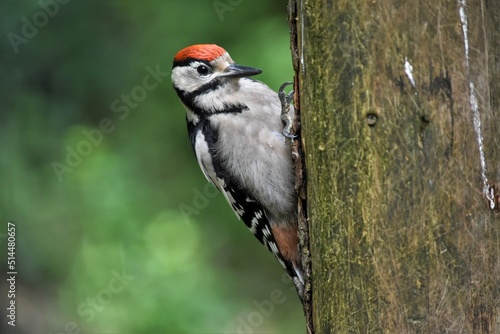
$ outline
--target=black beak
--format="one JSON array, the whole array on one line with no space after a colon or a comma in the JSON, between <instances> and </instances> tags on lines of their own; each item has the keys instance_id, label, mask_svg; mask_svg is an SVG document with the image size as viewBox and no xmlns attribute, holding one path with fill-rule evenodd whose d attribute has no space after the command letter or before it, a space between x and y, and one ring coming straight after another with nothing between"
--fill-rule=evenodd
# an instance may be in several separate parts
<instances>
[{"instance_id":1,"label":"black beak","mask_svg":"<svg viewBox=\"0 0 500 334\"><path fill-rule=\"evenodd\" d=\"M248 77L262 73L263 72L259 69L245 66L235 64L231 64L225 69L223 74L220 76L235 78Z\"/></svg>"}]
</instances>

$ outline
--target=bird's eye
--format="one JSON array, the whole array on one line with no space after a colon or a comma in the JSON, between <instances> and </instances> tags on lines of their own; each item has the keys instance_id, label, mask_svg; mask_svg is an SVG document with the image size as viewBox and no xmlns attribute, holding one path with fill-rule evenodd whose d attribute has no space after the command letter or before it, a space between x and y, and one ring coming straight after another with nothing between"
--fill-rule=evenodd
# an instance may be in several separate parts
<instances>
[{"instance_id":1,"label":"bird's eye","mask_svg":"<svg viewBox=\"0 0 500 334\"><path fill-rule=\"evenodd\" d=\"M200 75L205 76L211 73L211 69L207 66L205 65L200 65L197 67L197 71Z\"/></svg>"}]
</instances>

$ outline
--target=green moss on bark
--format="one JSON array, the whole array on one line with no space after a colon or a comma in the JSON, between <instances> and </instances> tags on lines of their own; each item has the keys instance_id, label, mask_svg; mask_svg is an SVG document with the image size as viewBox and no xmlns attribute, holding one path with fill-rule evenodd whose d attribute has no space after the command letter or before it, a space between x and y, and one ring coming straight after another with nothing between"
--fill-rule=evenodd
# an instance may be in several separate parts
<instances>
[{"instance_id":1,"label":"green moss on bark","mask_svg":"<svg viewBox=\"0 0 500 334\"><path fill-rule=\"evenodd\" d=\"M499 64L493 52L499 49L500 33L498 18L500 4L488 2L488 11L478 3L467 5L466 10L469 19L470 77L465 66L464 39L457 3L386 1L302 1L298 5L299 76L302 136L306 157L309 229L312 260L314 325L317 333L391 333L414 332L431 333L445 331L494 333L499 330L500 309L496 301L500 298L498 279L500 272L500 218L486 204L482 191L482 182L477 140L470 108L469 80L474 81L479 102L488 177L492 181L499 177L500 147L499 141L500 125L498 94L500 87L498 78ZM411 77L405 72L405 62L412 66Z\"/></svg>"}]
</instances>

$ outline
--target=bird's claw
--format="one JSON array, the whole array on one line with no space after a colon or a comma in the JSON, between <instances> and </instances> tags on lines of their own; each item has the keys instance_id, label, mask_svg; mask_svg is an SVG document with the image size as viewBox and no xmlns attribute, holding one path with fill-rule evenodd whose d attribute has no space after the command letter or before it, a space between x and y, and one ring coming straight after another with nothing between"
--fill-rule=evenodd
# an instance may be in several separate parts
<instances>
[{"instance_id":1,"label":"bird's claw","mask_svg":"<svg viewBox=\"0 0 500 334\"><path fill-rule=\"evenodd\" d=\"M289 104L293 101L294 92L293 89L290 93L286 94L285 89L288 86L293 84L293 82L288 82L290 81L283 83L280 87L278 92L282 107L282 110Z\"/></svg>"},{"instance_id":2,"label":"bird's claw","mask_svg":"<svg viewBox=\"0 0 500 334\"><path fill-rule=\"evenodd\" d=\"M288 95L285 91L285 88L294 83L290 82L286 82L281 85L279 89L278 94L281 104L281 119L283 123L284 127L282 133L286 138L294 139L298 137L290 133L293 122L293 113L294 109L291 103L293 100L294 93L293 89Z\"/></svg>"}]
</instances>

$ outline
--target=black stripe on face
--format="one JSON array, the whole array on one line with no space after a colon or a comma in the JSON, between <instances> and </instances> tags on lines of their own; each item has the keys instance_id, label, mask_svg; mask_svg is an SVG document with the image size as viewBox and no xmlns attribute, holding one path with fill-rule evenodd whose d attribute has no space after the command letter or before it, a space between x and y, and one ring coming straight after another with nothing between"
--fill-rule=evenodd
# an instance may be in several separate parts
<instances>
[{"instance_id":1,"label":"black stripe on face","mask_svg":"<svg viewBox=\"0 0 500 334\"><path fill-rule=\"evenodd\" d=\"M178 96L181 100L182 102L186 104L186 101L193 100L196 96L207 94L213 91L222 87L226 84L226 82L222 82L222 79L217 77L195 90L191 92L187 92L180 89L174 85L175 86L173 86Z\"/></svg>"},{"instance_id":2,"label":"black stripe on face","mask_svg":"<svg viewBox=\"0 0 500 334\"><path fill-rule=\"evenodd\" d=\"M218 89L222 89L224 86L228 84L227 80L223 80L223 78L214 77L216 78L213 79L209 82L203 85L199 88L193 91L188 93L184 92L184 97L187 99L193 100L198 96L207 94Z\"/></svg>"},{"instance_id":3,"label":"black stripe on face","mask_svg":"<svg viewBox=\"0 0 500 334\"><path fill-rule=\"evenodd\" d=\"M222 109L212 109L208 110L201 107L194 102L196 95L192 96L194 92L186 95L184 95L183 91L179 90L178 88L174 87L179 97L182 102L189 110L200 118L200 120L205 118L211 115L218 114L226 113L231 114L237 114L249 109L246 105L242 104L234 104L228 105L224 104Z\"/></svg>"}]
</instances>

